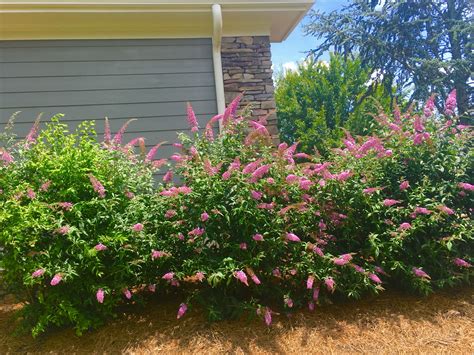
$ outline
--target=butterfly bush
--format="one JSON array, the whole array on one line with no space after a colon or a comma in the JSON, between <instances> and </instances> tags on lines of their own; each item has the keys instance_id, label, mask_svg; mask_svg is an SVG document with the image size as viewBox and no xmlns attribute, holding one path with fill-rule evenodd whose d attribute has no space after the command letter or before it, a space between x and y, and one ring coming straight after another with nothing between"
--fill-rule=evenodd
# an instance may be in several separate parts
<instances>
[{"instance_id":1,"label":"butterfly bush","mask_svg":"<svg viewBox=\"0 0 474 355\"><path fill-rule=\"evenodd\" d=\"M228 114L225 124L221 115L211 118L210 123L221 122L223 129L220 134L180 135L180 159L174 169L174 173L189 190L188 195L171 194L157 200L151 213L156 218L149 226L161 239L156 243L170 255L166 261L176 280L181 282L183 301L190 307L195 303L207 308L212 319L236 316L239 310L254 309L268 322L271 315L304 307L313 309L335 295L358 298L364 294L382 292L388 285L427 294L434 289L469 281L472 276L473 240L472 206L472 132L469 127L459 126L452 114L448 117L436 113L430 99L421 114L413 111L391 115L381 113L375 117L376 133L369 137L352 137L349 132L328 160L322 160L318 155L298 154L298 144L273 146L263 123ZM197 272L205 275L204 281L197 283L194 276ZM447 105L452 109L452 97ZM167 217L163 224L161 216Z\"/></svg>"},{"instance_id":2,"label":"butterfly bush","mask_svg":"<svg viewBox=\"0 0 474 355\"><path fill-rule=\"evenodd\" d=\"M173 145L178 151L168 159L154 159L160 144L145 153L142 137L123 145L123 128L113 137L107 121L103 143L98 143L89 123L84 123L76 134L67 134L63 125L54 120L37 138L37 126L24 144L2 150L2 156L9 156L0 162L0 236L5 255L2 261L7 283L27 305L24 311L36 335L51 325L73 324L79 332L96 326L113 314L117 306L171 293L178 301L177 318L182 319L198 305L207 310L210 319L235 318L246 312L269 325L280 315L302 309L314 311L334 297L359 298L366 294L377 294L390 286L427 294L435 289L470 281L473 274L473 185L472 130L458 124L453 114L454 93L447 104L448 117L436 112L431 98L421 113L410 111L375 115L376 129L371 137L354 137L347 133L340 146L325 161L317 154L298 153L298 143L274 146L263 120L253 121L236 114L238 97L222 115L214 116L201 131L190 104L187 109L190 132L178 135L180 142ZM153 171L166 165L163 179L153 180Z\"/></svg>"},{"instance_id":3,"label":"butterfly bush","mask_svg":"<svg viewBox=\"0 0 474 355\"><path fill-rule=\"evenodd\" d=\"M27 139L8 146L8 154L14 159L6 164L0 163L0 186L3 191L0 195L0 244L2 248L1 267L5 270L2 276L9 290L26 303L21 313L35 336L50 326L73 324L79 333L98 325L111 314L114 307L123 302L122 289L135 290L143 284L140 269L147 260L142 253L149 253L147 236L137 232L142 221L138 213L146 207L145 202L153 192L153 165L120 144L123 128L114 140L108 135L103 143L98 143L91 121L82 123L75 132L69 133L66 125L60 123L57 115L41 133L36 123Z\"/></svg>"}]
</instances>

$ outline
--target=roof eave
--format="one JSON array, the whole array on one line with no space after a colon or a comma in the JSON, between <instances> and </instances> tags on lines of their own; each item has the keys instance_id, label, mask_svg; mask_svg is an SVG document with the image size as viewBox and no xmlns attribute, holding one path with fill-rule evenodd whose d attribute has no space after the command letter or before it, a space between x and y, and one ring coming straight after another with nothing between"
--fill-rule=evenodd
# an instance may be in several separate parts
<instances>
[{"instance_id":1,"label":"roof eave","mask_svg":"<svg viewBox=\"0 0 474 355\"><path fill-rule=\"evenodd\" d=\"M118 38L191 37L210 37L212 33L211 1L201 0L174 1L152 0L142 0L138 2L123 0L69 1L31 1L11 0L0 2L0 39L10 40L19 39ZM249 35L270 35L272 42L281 42L289 35L313 4L313 0L255 0L251 1L229 0L216 1L222 4L224 20L224 36ZM101 22L104 31L96 24L88 31L84 24L92 19ZM122 26L116 31L109 25L118 20L122 21ZM194 25L188 24L191 18ZM52 20L59 21L53 25Z\"/></svg>"}]
</instances>

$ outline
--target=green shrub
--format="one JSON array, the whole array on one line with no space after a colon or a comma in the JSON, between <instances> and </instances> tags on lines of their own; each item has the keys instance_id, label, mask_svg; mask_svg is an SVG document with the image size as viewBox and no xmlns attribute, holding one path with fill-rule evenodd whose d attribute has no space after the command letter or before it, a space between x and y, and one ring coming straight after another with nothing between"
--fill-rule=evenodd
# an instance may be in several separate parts
<instances>
[{"instance_id":1,"label":"green shrub","mask_svg":"<svg viewBox=\"0 0 474 355\"><path fill-rule=\"evenodd\" d=\"M360 59L346 59L339 55L331 54L329 63L317 61L311 57L299 65L298 70L285 72L277 78L275 95L277 107L281 140L290 144L299 142L299 151L312 152L316 148L323 156L328 157L332 147L339 147L343 133L344 127L354 134L365 135L371 134L373 129L371 114L380 105L388 112L391 108L391 95L390 90L379 84L379 79L373 78L373 70L362 65Z\"/></svg>"},{"instance_id":2,"label":"green shrub","mask_svg":"<svg viewBox=\"0 0 474 355\"><path fill-rule=\"evenodd\" d=\"M141 285L143 278L142 273L149 251L144 249L151 241L131 228L142 221L135 218L136 214L144 208L152 192L152 166L119 145L120 133L110 143L98 144L91 122L83 122L75 133L71 134L56 116L36 140L37 123L26 140L14 145L9 154L14 161L0 165L0 240L3 247L2 266L5 270L3 277L11 290L27 303L22 312L26 320L33 328L33 335L42 332L50 325L74 324L79 332L99 324L104 317L109 315L124 296L122 291ZM105 293L103 304L99 303L95 296L100 289Z\"/></svg>"}]
</instances>

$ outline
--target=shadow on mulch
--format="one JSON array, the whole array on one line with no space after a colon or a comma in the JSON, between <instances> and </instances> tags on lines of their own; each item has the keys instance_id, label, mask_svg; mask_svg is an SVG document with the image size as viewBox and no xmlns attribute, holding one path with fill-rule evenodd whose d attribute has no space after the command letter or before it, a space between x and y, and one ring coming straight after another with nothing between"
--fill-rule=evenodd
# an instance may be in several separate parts
<instances>
[{"instance_id":1,"label":"shadow on mulch","mask_svg":"<svg viewBox=\"0 0 474 355\"><path fill-rule=\"evenodd\" d=\"M12 319L14 312L21 305L7 304L0 305L0 353L19 352L86 353L148 353L152 352L177 353L292 353L296 354L319 353L345 353L350 352L363 353L474 353L474 295L472 287L443 291L425 298L389 291L378 297L368 298L361 301L340 303L317 308L315 312L297 312L291 317L284 316L274 317L274 326L266 327L261 320L246 320L209 323L199 311L190 312L180 321L176 321L177 302L153 300L144 307L137 307L101 328L78 337L71 328L51 331L35 340L28 335L20 336L13 335L15 325Z\"/></svg>"}]
</instances>

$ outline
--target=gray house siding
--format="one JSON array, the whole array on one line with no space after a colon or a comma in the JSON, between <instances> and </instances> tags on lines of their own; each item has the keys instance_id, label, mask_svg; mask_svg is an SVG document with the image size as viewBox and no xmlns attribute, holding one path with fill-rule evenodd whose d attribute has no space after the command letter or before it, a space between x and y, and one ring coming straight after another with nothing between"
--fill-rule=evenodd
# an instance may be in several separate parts
<instances>
[{"instance_id":1,"label":"gray house siding","mask_svg":"<svg viewBox=\"0 0 474 355\"><path fill-rule=\"evenodd\" d=\"M102 136L104 118L109 117L113 131L117 131L129 118L138 118L130 125L124 140L129 140L138 136L145 136L148 148L161 141L168 141L161 152L160 156L169 156L174 150L171 144L176 141L176 132L188 130L186 118L186 103L191 102L202 127L217 111L212 58L211 39L154 39L150 40L88 40L24 41L0 41L0 130L14 112L21 111L16 120L15 131L21 138L26 135L38 114L43 113L43 121L60 112L66 115L63 119L74 129L81 120L90 119L96 120L96 131Z\"/></svg>"}]
</instances>

